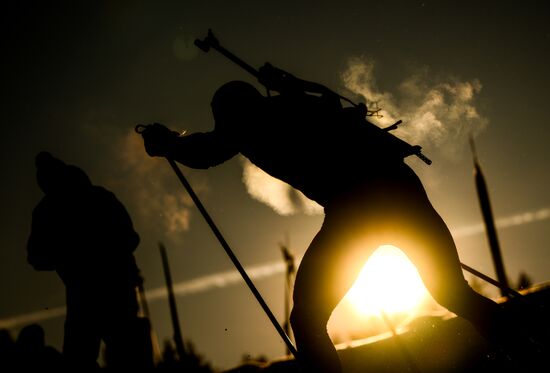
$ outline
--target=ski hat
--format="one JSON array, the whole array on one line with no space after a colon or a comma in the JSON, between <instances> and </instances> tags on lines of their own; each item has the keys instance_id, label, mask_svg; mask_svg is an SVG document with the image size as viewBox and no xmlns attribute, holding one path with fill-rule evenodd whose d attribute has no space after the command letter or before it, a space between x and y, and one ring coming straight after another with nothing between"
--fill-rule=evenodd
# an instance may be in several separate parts
<instances>
[{"instance_id":1,"label":"ski hat","mask_svg":"<svg viewBox=\"0 0 550 373\"><path fill-rule=\"evenodd\" d=\"M35 160L37 182L42 191L46 194L58 192L69 192L81 187L91 186L91 182L89 178L83 170L73 165L68 165L60 159L56 158L46 151L42 151L36 155Z\"/></svg>"}]
</instances>

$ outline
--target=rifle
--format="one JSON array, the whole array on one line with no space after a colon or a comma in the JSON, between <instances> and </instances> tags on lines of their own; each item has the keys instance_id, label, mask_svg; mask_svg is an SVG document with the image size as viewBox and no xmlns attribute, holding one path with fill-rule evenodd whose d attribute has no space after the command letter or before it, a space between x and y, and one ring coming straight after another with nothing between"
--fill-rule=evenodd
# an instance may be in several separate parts
<instances>
[{"instance_id":1,"label":"rifle","mask_svg":"<svg viewBox=\"0 0 550 373\"><path fill-rule=\"evenodd\" d=\"M369 111L366 105L363 103L356 104L351 100L331 90L327 87L319 83L300 79L289 73L281 69L274 66L267 62L257 70L222 46L214 35L210 28L207 35L203 40L197 39L193 42L196 46L205 52L214 49L255 77L259 83L265 86L270 97L270 91L275 91L281 94L293 94L306 92L323 95L336 97L349 103L355 107L361 115L361 118L365 118L370 115L375 115L379 110ZM390 133L402 123L401 119L387 128L381 128L371 123L365 119L362 121L376 129L376 133L389 142L394 149L399 149L400 154L404 158L411 155L415 155L429 166L433 162L423 154L421 146L417 145L411 145Z\"/></svg>"}]
</instances>

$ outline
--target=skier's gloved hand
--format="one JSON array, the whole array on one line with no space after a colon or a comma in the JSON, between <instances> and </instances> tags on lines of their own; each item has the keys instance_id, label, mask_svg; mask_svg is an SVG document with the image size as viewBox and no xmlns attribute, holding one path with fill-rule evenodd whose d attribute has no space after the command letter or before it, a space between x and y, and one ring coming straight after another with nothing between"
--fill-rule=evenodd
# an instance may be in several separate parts
<instances>
[{"instance_id":1,"label":"skier's gloved hand","mask_svg":"<svg viewBox=\"0 0 550 373\"><path fill-rule=\"evenodd\" d=\"M154 123L146 126L141 125L136 127L136 131L142 135L146 151L149 156L157 156L168 157L177 137L180 136L178 132L170 130L165 126L159 123Z\"/></svg>"}]
</instances>

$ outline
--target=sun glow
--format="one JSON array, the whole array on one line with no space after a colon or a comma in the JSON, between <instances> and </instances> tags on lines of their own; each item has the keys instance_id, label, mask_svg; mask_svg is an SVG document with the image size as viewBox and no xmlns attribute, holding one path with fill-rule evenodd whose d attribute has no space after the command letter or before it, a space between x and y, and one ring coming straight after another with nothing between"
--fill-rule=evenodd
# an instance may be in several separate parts
<instances>
[{"instance_id":1,"label":"sun glow","mask_svg":"<svg viewBox=\"0 0 550 373\"><path fill-rule=\"evenodd\" d=\"M414 312L429 295L415 267L403 252L394 246L384 245L377 249L366 263L353 286L346 295L345 300L351 303L360 315L380 315L381 311L388 313Z\"/></svg>"}]
</instances>

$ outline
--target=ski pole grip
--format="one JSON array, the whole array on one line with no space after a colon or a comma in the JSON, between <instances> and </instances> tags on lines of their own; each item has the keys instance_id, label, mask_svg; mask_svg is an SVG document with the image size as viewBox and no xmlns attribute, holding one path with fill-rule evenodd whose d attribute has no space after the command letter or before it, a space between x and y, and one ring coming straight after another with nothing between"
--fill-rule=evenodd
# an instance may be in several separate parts
<instances>
[{"instance_id":1,"label":"ski pole grip","mask_svg":"<svg viewBox=\"0 0 550 373\"><path fill-rule=\"evenodd\" d=\"M148 127L147 125L139 124L135 126L135 132L139 134L143 134L147 128Z\"/></svg>"}]
</instances>

